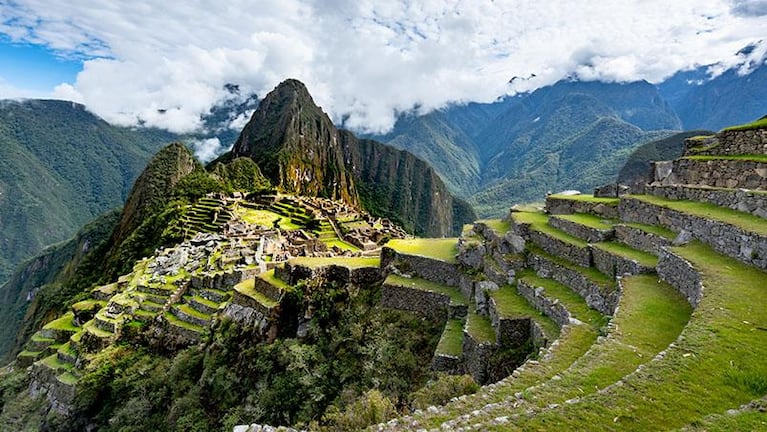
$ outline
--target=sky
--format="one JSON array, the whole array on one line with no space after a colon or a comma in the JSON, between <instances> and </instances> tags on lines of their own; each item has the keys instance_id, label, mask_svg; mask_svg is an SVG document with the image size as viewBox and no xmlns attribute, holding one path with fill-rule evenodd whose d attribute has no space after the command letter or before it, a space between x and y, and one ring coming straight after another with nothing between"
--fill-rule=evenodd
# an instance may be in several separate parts
<instances>
[{"instance_id":1,"label":"sky","mask_svg":"<svg viewBox=\"0 0 767 432\"><path fill-rule=\"evenodd\" d=\"M385 132L402 112L424 113L453 103L490 102L506 95L529 91L568 78L625 82L644 79L656 84L678 71L713 64L712 75L748 62L738 50L767 38L767 0L463 0L426 0L417 2L390 0L201 0L177 1L133 0L129 2L112 0L0 0L0 98L46 97L78 101L109 122L124 125L146 124L184 133L200 129L200 117L215 104L233 96L223 88L226 83L239 84L243 96L253 92L262 96L287 77L304 81L316 101L337 122L343 118L345 127L364 132ZM764 62L766 42L747 55L753 60Z\"/></svg>"}]
</instances>

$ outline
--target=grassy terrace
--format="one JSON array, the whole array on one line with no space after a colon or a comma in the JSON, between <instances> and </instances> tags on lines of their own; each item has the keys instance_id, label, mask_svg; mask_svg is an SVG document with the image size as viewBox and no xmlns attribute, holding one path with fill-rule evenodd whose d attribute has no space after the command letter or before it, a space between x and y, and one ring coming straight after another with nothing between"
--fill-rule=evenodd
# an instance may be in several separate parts
<instances>
[{"instance_id":1,"label":"grassy terrace","mask_svg":"<svg viewBox=\"0 0 767 432\"><path fill-rule=\"evenodd\" d=\"M41 360L40 359L40 363L52 369L57 370L64 370L68 371L74 368L73 364L63 362L58 359L57 354L53 354Z\"/></svg>"},{"instance_id":2,"label":"grassy terrace","mask_svg":"<svg viewBox=\"0 0 767 432\"><path fill-rule=\"evenodd\" d=\"M351 269L374 267L379 267L380 263L380 257L296 257L289 260L290 264L302 265L308 267L315 268L333 265L344 267Z\"/></svg>"},{"instance_id":3,"label":"grassy terrace","mask_svg":"<svg viewBox=\"0 0 767 432\"><path fill-rule=\"evenodd\" d=\"M434 238L419 238L415 239L395 239L388 242L386 246L402 254L415 255L441 260L450 263L456 263L457 245L457 238L442 238L438 239Z\"/></svg>"},{"instance_id":4,"label":"grassy terrace","mask_svg":"<svg viewBox=\"0 0 767 432\"><path fill-rule=\"evenodd\" d=\"M44 329L59 330L70 332L77 332L80 328L73 324L73 320L74 316L72 312L68 312L59 318L50 322L43 327Z\"/></svg>"},{"instance_id":5,"label":"grassy terrace","mask_svg":"<svg viewBox=\"0 0 767 432\"><path fill-rule=\"evenodd\" d=\"M107 338L113 336L113 333L102 329L96 326L95 319L92 319L84 324L83 327L84 330L98 337L103 338Z\"/></svg>"},{"instance_id":6,"label":"grassy terrace","mask_svg":"<svg viewBox=\"0 0 767 432\"><path fill-rule=\"evenodd\" d=\"M240 217L245 223L268 227L273 227L275 222L277 220L279 228L286 230L296 230L302 227L292 222L290 218L268 210L260 210L245 208L241 208L239 212Z\"/></svg>"},{"instance_id":7,"label":"grassy terrace","mask_svg":"<svg viewBox=\"0 0 767 432\"><path fill-rule=\"evenodd\" d=\"M634 249L622 243L616 242L601 242L593 244L593 247L600 249L614 255L616 255L636 261L646 267L656 267L658 262L658 257L648 253Z\"/></svg>"},{"instance_id":8,"label":"grassy terrace","mask_svg":"<svg viewBox=\"0 0 767 432\"><path fill-rule=\"evenodd\" d=\"M629 197L635 199L651 204L689 214L695 216L727 223L741 228L748 231L762 235L767 235L767 224L764 223L764 219L754 215L723 207L712 204L694 201L676 201L654 196L646 195L630 195Z\"/></svg>"},{"instance_id":9,"label":"grassy terrace","mask_svg":"<svg viewBox=\"0 0 767 432\"><path fill-rule=\"evenodd\" d=\"M556 215L557 218L562 219L594 229L603 230L608 230L612 229L612 221L605 218L590 214L576 213L577 214L565 215Z\"/></svg>"},{"instance_id":10,"label":"grassy terrace","mask_svg":"<svg viewBox=\"0 0 767 432\"><path fill-rule=\"evenodd\" d=\"M704 155L687 156L683 158L686 159L700 161L724 160L739 161L767 162L767 155L761 154L742 154L740 155L712 155L714 156Z\"/></svg>"},{"instance_id":11,"label":"grassy terrace","mask_svg":"<svg viewBox=\"0 0 767 432\"><path fill-rule=\"evenodd\" d=\"M500 235L507 233L511 229L511 225L508 221L500 219L490 219L484 220L477 221L486 225Z\"/></svg>"},{"instance_id":12,"label":"grassy terrace","mask_svg":"<svg viewBox=\"0 0 767 432\"><path fill-rule=\"evenodd\" d=\"M263 273L260 273L257 277L267 282L273 286L283 291L289 291L293 288L283 280L276 277L274 269L268 271Z\"/></svg>"},{"instance_id":13,"label":"grassy terrace","mask_svg":"<svg viewBox=\"0 0 767 432\"><path fill-rule=\"evenodd\" d=\"M213 309L218 309L220 305L217 303L200 296L192 296L191 299L198 303L206 306Z\"/></svg>"},{"instance_id":14,"label":"grassy terrace","mask_svg":"<svg viewBox=\"0 0 767 432\"><path fill-rule=\"evenodd\" d=\"M541 212L516 212L511 215L516 223L529 224L532 229L548 236L573 245L578 247L587 248L587 242L548 225L549 216Z\"/></svg>"},{"instance_id":15,"label":"grassy terrace","mask_svg":"<svg viewBox=\"0 0 767 432\"><path fill-rule=\"evenodd\" d=\"M617 206L619 202L618 198L595 197L589 194L569 195L565 195L553 194L547 197L547 200L552 199L569 200L586 202L595 203L599 203L611 206Z\"/></svg>"},{"instance_id":16,"label":"grassy terrace","mask_svg":"<svg viewBox=\"0 0 767 432\"><path fill-rule=\"evenodd\" d=\"M185 322L181 320L170 312L165 312L164 316L167 321L172 325L199 333L205 332L204 328L195 324Z\"/></svg>"},{"instance_id":17,"label":"grassy terrace","mask_svg":"<svg viewBox=\"0 0 767 432\"><path fill-rule=\"evenodd\" d=\"M671 240L673 240L678 235L675 232L660 226L656 225L651 225L636 223L620 223L623 225L633 228Z\"/></svg>"},{"instance_id":18,"label":"grassy terrace","mask_svg":"<svg viewBox=\"0 0 767 432\"><path fill-rule=\"evenodd\" d=\"M436 349L437 353L458 357L462 355L463 333L464 322L460 319L451 319L446 322L441 338Z\"/></svg>"},{"instance_id":19,"label":"grassy terrace","mask_svg":"<svg viewBox=\"0 0 767 432\"><path fill-rule=\"evenodd\" d=\"M606 289L617 289L617 287L614 279L600 272L596 268L590 267L584 267L576 265L564 259L551 255L534 245L528 245L527 247L530 252L534 254L542 257L557 264L558 265L580 273L596 284Z\"/></svg>"},{"instance_id":20,"label":"grassy terrace","mask_svg":"<svg viewBox=\"0 0 767 432\"><path fill-rule=\"evenodd\" d=\"M767 328L767 298L766 273L715 252L698 242L672 250L692 263L701 274L705 288L703 298L673 347L667 348L665 357L651 361L641 370L626 378L624 385L611 387L600 393L583 398L578 403L565 405L530 418L524 417L515 421L513 426L521 430L559 429L564 430L643 430L670 429L684 426L711 413L721 413L763 396L767 391L767 361L767 341L761 329ZM650 325L654 317L643 324Z\"/></svg>"},{"instance_id":21,"label":"grassy terrace","mask_svg":"<svg viewBox=\"0 0 767 432\"><path fill-rule=\"evenodd\" d=\"M390 274L386 279L384 284L395 286L399 286L411 288L443 294L450 298L451 303L458 304L466 304L466 301L458 289L456 288L415 277L409 278L404 277L394 274Z\"/></svg>"},{"instance_id":22,"label":"grassy terrace","mask_svg":"<svg viewBox=\"0 0 767 432\"><path fill-rule=\"evenodd\" d=\"M528 317L535 320L543 329L547 337L551 340L556 339L559 335L559 327L549 318L534 308L518 293L514 287L507 285L497 290L490 293L491 298L493 298L496 304L496 308L501 318L517 318Z\"/></svg>"},{"instance_id":23,"label":"grassy terrace","mask_svg":"<svg viewBox=\"0 0 767 432\"><path fill-rule=\"evenodd\" d=\"M609 319L596 310L588 306L583 298L566 286L554 280L537 276L532 270L527 270L518 274L518 278L531 286L544 288L547 297L557 299L567 309L569 313L580 321L592 326L595 330L605 326Z\"/></svg>"},{"instance_id":24,"label":"grassy terrace","mask_svg":"<svg viewBox=\"0 0 767 432\"><path fill-rule=\"evenodd\" d=\"M255 283L254 279L248 279L234 286L234 290L241 294L251 298L268 308L272 308L278 305L278 302L272 299L257 291L256 291L254 287Z\"/></svg>"},{"instance_id":25,"label":"grassy terrace","mask_svg":"<svg viewBox=\"0 0 767 432\"><path fill-rule=\"evenodd\" d=\"M79 379L69 371L67 371L55 377L59 380L59 381L65 384L70 385L75 385Z\"/></svg>"},{"instance_id":26,"label":"grassy terrace","mask_svg":"<svg viewBox=\"0 0 767 432\"><path fill-rule=\"evenodd\" d=\"M718 432L745 431L759 431L767 430L767 401L763 399L756 402L756 407L740 411L734 415L728 413L709 416L702 420L696 421L681 430L683 431Z\"/></svg>"},{"instance_id":27,"label":"grassy terrace","mask_svg":"<svg viewBox=\"0 0 767 432\"><path fill-rule=\"evenodd\" d=\"M543 385L524 392L525 402L540 408L572 398L596 392L635 370L637 366L647 362L676 339L690 318L691 307L669 284L659 283L654 276L642 275L624 279L624 294L621 300L619 311L613 320L617 329L601 342L596 344L569 369L559 374L560 379L548 382ZM519 407L520 411L531 407L526 404Z\"/></svg>"},{"instance_id":28,"label":"grassy terrace","mask_svg":"<svg viewBox=\"0 0 767 432\"><path fill-rule=\"evenodd\" d=\"M767 117L753 122L745 124L728 127L722 130L728 131L739 130L749 130L756 129L767 128Z\"/></svg>"},{"instance_id":29,"label":"grassy terrace","mask_svg":"<svg viewBox=\"0 0 767 432\"><path fill-rule=\"evenodd\" d=\"M105 306L107 302L100 300L93 299L84 300L73 304L71 308L76 311L85 311L90 310L96 308L101 308Z\"/></svg>"},{"instance_id":30,"label":"grassy terrace","mask_svg":"<svg viewBox=\"0 0 767 432\"><path fill-rule=\"evenodd\" d=\"M480 343L496 343L496 333L488 317L480 315L475 312L471 312L467 315L466 328L467 332L471 335L474 340Z\"/></svg>"},{"instance_id":31,"label":"grassy terrace","mask_svg":"<svg viewBox=\"0 0 767 432\"><path fill-rule=\"evenodd\" d=\"M334 238L326 240L322 240L329 248L335 246L341 249L350 251L355 252L360 250L359 248L343 240L337 238L333 233Z\"/></svg>"}]
</instances>

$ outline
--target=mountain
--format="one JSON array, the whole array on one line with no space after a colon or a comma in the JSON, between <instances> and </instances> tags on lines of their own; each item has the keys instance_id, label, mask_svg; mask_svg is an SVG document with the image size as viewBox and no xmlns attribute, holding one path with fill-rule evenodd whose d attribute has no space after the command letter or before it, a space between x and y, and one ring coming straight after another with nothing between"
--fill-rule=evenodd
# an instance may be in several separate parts
<instances>
[{"instance_id":1,"label":"mountain","mask_svg":"<svg viewBox=\"0 0 767 432\"><path fill-rule=\"evenodd\" d=\"M455 234L464 223L472 219L473 212L468 204L454 197L433 169L426 163L408 152L395 149L371 140L358 140L351 132L337 130L330 119L314 102L305 86L297 80L285 80L264 98L232 149L229 158L248 157L254 160L267 178L283 192L341 200L353 206L361 205L373 214L390 218L412 232L421 235L440 237Z\"/></svg>"},{"instance_id":2,"label":"mountain","mask_svg":"<svg viewBox=\"0 0 767 432\"><path fill-rule=\"evenodd\" d=\"M422 116L400 118L392 132L379 138L392 145L412 151L429 162L459 196L467 197L481 216L499 215L515 203L537 199L548 191L571 187L586 189L613 180L612 174L624 163L630 152L640 144L668 135L667 130L680 129L680 121L655 87L646 82L616 83L564 81L531 93L490 104L473 104L452 107Z\"/></svg>"},{"instance_id":3,"label":"mountain","mask_svg":"<svg viewBox=\"0 0 767 432\"><path fill-rule=\"evenodd\" d=\"M88 112L83 106L69 102L50 100L31 100L27 101L0 101L0 145L3 155L0 159L0 281L5 280L14 266L41 250L44 246L70 238L81 226L101 213L122 204L135 179L151 156L174 135L154 129L132 129L113 126Z\"/></svg>"},{"instance_id":4,"label":"mountain","mask_svg":"<svg viewBox=\"0 0 767 432\"><path fill-rule=\"evenodd\" d=\"M700 77L703 68L692 73L696 79L685 81L689 83L678 97L669 100L682 121L684 129L708 129L717 131L729 125L747 123L763 116L767 108L764 101L767 100L767 64L763 59L760 64L746 74L741 75L740 68L733 68L712 79L707 76ZM681 72L667 82L677 82L682 77L689 77L689 73ZM670 86L660 85L661 91L668 91Z\"/></svg>"}]
</instances>

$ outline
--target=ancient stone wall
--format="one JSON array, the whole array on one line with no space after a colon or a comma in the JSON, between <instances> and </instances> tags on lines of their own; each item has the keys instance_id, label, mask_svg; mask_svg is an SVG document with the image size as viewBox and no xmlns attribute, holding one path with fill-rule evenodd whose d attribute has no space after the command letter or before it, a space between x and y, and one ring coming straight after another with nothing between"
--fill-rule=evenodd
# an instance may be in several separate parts
<instances>
[{"instance_id":1,"label":"ancient stone wall","mask_svg":"<svg viewBox=\"0 0 767 432\"><path fill-rule=\"evenodd\" d=\"M657 268L659 277L674 287L694 308L698 306L703 294L703 287L700 275L693 265L677 254L666 248L661 255L659 261Z\"/></svg>"},{"instance_id":2,"label":"ancient stone wall","mask_svg":"<svg viewBox=\"0 0 767 432\"><path fill-rule=\"evenodd\" d=\"M672 241L667 238L655 234L646 232L640 229L625 225L615 225L616 238L621 242L633 248L659 256L664 246L670 246Z\"/></svg>"},{"instance_id":3,"label":"ancient stone wall","mask_svg":"<svg viewBox=\"0 0 767 432\"><path fill-rule=\"evenodd\" d=\"M686 159L677 159L672 161L653 162L654 183L662 186L682 184L727 188L739 188L763 190L767 190L767 163L748 160L732 160L720 159L708 160Z\"/></svg>"},{"instance_id":4,"label":"ancient stone wall","mask_svg":"<svg viewBox=\"0 0 767 432\"><path fill-rule=\"evenodd\" d=\"M436 353L432 360L431 367L432 370L444 372L453 375L459 375L464 373L464 363L461 357L453 356L442 353Z\"/></svg>"},{"instance_id":5,"label":"ancient stone wall","mask_svg":"<svg viewBox=\"0 0 767 432\"><path fill-rule=\"evenodd\" d=\"M718 252L730 256L746 263L754 265L763 269L767 269L767 236L751 233L732 225L717 221L691 215L674 210L657 206L635 199L628 198L621 201L620 205L621 217L625 221L664 226L678 232L686 230L696 238L708 244Z\"/></svg>"},{"instance_id":6,"label":"ancient stone wall","mask_svg":"<svg viewBox=\"0 0 767 432\"><path fill-rule=\"evenodd\" d=\"M751 154L767 154L767 129L753 129L755 130L729 131L726 130L719 133L714 137L710 137L702 140L689 139L685 140L685 155L728 155Z\"/></svg>"},{"instance_id":7,"label":"ancient stone wall","mask_svg":"<svg viewBox=\"0 0 767 432\"><path fill-rule=\"evenodd\" d=\"M585 267L590 267L592 263L592 254L589 246L583 247L579 246L557 239L539 231L531 230L530 235L531 240L549 254L563 258L576 264Z\"/></svg>"},{"instance_id":8,"label":"ancient stone wall","mask_svg":"<svg viewBox=\"0 0 767 432\"><path fill-rule=\"evenodd\" d=\"M544 288L531 285L520 279L517 283L517 291L537 310L541 312L550 318L561 327L567 325L570 320L570 312L556 299L547 297Z\"/></svg>"},{"instance_id":9,"label":"ancient stone wall","mask_svg":"<svg viewBox=\"0 0 767 432\"><path fill-rule=\"evenodd\" d=\"M392 264L404 273L411 274L427 280L451 286L458 286L462 278L462 273L456 264L448 263L440 260L414 255L399 254L391 248L383 247L381 254L381 268L385 268Z\"/></svg>"},{"instance_id":10,"label":"ancient stone wall","mask_svg":"<svg viewBox=\"0 0 767 432\"><path fill-rule=\"evenodd\" d=\"M689 200L709 203L756 215L767 219L767 193L740 189L734 190L728 190L703 187L688 187L681 185L671 185L667 186L653 185L647 185L644 191L648 194L675 200Z\"/></svg>"},{"instance_id":11,"label":"ancient stone wall","mask_svg":"<svg viewBox=\"0 0 767 432\"><path fill-rule=\"evenodd\" d=\"M594 266L601 272L611 277L628 274L633 275L645 273L651 273L655 271L654 267L646 267L638 262L622 256L612 254L597 247L592 247L592 251L594 262Z\"/></svg>"},{"instance_id":12,"label":"ancient stone wall","mask_svg":"<svg viewBox=\"0 0 767 432\"><path fill-rule=\"evenodd\" d=\"M475 340L468 332L464 331L463 346L463 352L465 368L466 372L471 375L476 383L483 384L489 380L487 367L491 356L495 353L496 349L495 344L485 343L481 343Z\"/></svg>"},{"instance_id":13,"label":"ancient stone wall","mask_svg":"<svg viewBox=\"0 0 767 432\"><path fill-rule=\"evenodd\" d=\"M614 236L614 230L610 229L599 229L587 226L554 216L549 218L548 224L553 227L590 243L605 241L612 239Z\"/></svg>"},{"instance_id":14,"label":"ancient stone wall","mask_svg":"<svg viewBox=\"0 0 767 432\"><path fill-rule=\"evenodd\" d=\"M446 319L450 302L450 298L446 295L414 288L405 287L396 285L383 284L381 294L381 305L384 307L409 311L424 316L435 316L439 318Z\"/></svg>"},{"instance_id":15,"label":"ancient stone wall","mask_svg":"<svg viewBox=\"0 0 767 432\"><path fill-rule=\"evenodd\" d=\"M586 213L598 215L607 218L613 219L618 217L617 207L603 203L597 202L584 201L569 199L561 199L550 196L546 198L546 211L551 214L563 214Z\"/></svg>"},{"instance_id":16,"label":"ancient stone wall","mask_svg":"<svg viewBox=\"0 0 767 432\"><path fill-rule=\"evenodd\" d=\"M603 288L593 282L581 273L558 264L542 256L533 253L528 256L528 265L536 271L540 276L552 279L569 287L585 299L586 303L591 307L606 315L613 315L619 301L620 293L617 289L612 289L607 287Z\"/></svg>"}]
</instances>

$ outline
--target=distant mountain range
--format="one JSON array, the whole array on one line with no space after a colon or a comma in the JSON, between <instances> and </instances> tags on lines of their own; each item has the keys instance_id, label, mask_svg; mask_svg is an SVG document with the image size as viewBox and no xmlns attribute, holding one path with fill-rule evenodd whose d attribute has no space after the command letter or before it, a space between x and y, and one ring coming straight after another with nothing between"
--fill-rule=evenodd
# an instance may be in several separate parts
<instances>
[{"instance_id":1,"label":"distant mountain range","mask_svg":"<svg viewBox=\"0 0 767 432\"><path fill-rule=\"evenodd\" d=\"M734 68L713 79L708 78L707 67L679 73L657 86L645 82L617 83L563 81L536 91L490 104L472 104L450 107L421 116L403 115L390 133L373 137L400 148L411 151L432 164L452 190L470 201L481 217L502 215L511 205L537 199L548 191L575 188L585 190L616 179L615 175L633 151L643 144L666 138L682 130L697 129L718 130L728 125L748 122L763 116L767 110L767 66L762 62L749 74L741 76Z\"/></svg>"}]
</instances>

